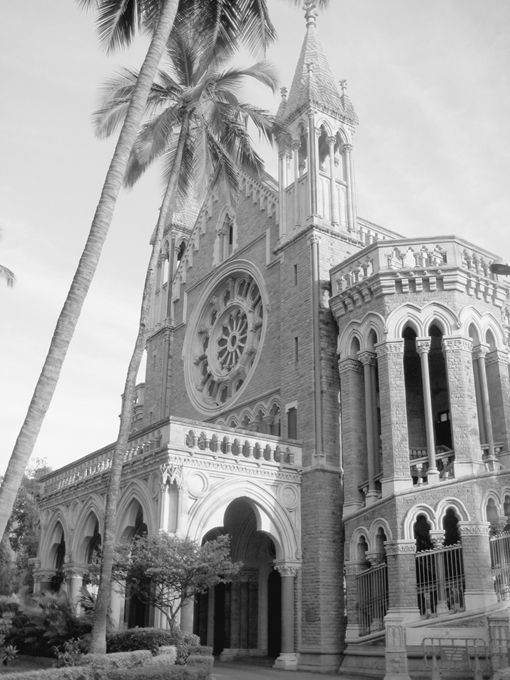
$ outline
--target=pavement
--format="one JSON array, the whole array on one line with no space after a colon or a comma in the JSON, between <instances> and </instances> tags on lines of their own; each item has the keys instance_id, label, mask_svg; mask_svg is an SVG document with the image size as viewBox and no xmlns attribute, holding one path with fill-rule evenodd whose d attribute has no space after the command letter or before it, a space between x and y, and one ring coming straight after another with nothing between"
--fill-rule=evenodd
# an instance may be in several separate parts
<instances>
[{"instance_id":1,"label":"pavement","mask_svg":"<svg viewBox=\"0 0 510 680\"><path fill-rule=\"evenodd\" d=\"M298 671L286 671L273 669L269 666L260 664L254 664L243 662L221 662L216 660L213 669L213 680L320 680L320 678L330 678L334 677L339 678L338 674L322 674L310 672ZM345 676L341 676L343 680L350 680ZM360 680L359 675L355 680Z\"/></svg>"}]
</instances>

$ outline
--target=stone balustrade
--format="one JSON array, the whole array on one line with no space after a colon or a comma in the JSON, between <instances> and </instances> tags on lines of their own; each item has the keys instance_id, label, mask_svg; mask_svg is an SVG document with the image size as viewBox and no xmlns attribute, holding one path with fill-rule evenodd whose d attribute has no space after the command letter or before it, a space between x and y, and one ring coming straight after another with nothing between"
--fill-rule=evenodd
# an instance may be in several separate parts
<instances>
[{"instance_id":1,"label":"stone balustrade","mask_svg":"<svg viewBox=\"0 0 510 680\"><path fill-rule=\"evenodd\" d=\"M490 265L496 258L490 253L475 247L461 239L446 236L434 238L379 240L347 259L331 270L332 304L340 315L379 295L397 292L420 292L424 290L435 291L440 287L445 290L464 289L470 295L502 307L507 297L506 284L498 281L498 277L490 272Z\"/></svg>"},{"instance_id":2,"label":"stone balustrade","mask_svg":"<svg viewBox=\"0 0 510 680\"><path fill-rule=\"evenodd\" d=\"M225 458L253 460L257 465L272 465L300 467L302 459L302 450L300 446L274 436L212 425L204 427L202 423L183 419L170 418L166 421L157 423L154 427L133 434L129 441L125 457L125 464L132 462L138 458L164 450L187 455L202 454ZM111 468L114 449L113 444L78 460L45 476L41 481L41 495L45 496L64 490L88 478L101 475Z\"/></svg>"}]
</instances>

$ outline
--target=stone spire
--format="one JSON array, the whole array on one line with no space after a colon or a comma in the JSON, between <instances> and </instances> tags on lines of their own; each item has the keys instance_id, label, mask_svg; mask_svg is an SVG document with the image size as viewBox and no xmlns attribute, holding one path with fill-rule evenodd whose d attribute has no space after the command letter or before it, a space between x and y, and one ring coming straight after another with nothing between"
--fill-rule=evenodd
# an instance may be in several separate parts
<instances>
[{"instance_id":1,"label":"stone spire","mask_svg":"<svg viewBox=\"0 0 510 680\"><path fill-rule=\"evenodd\" d=\"M332 74L321 43L316 32L317 4L316 0L305 0L304 7L307 31L298 61L293 81L284 109L284 117L287 124L311 106L354 126L359 121L349 99L346 95L341 96Z\"/></svg>"}]
</instances>

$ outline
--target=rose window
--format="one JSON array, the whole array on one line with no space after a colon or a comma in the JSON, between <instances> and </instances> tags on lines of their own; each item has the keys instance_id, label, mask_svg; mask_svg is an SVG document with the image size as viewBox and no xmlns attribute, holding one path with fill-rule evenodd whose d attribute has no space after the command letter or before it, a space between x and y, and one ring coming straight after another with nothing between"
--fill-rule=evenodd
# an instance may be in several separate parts
<instances>
[{"instance_id":1,"label":"rose window","mask_svg":"<svg viewBox=\"0 0 510 680\"><path fill-rule=\"evenodd\" d=\"M194 332L195 353L189 367L188 376L191 380L191 389L193 401L198 401L200 409L210 411L219 410L238 395L249 378L259 351L265 322L263 304L258 284L249 274L238 273L226 279L216 286L202 307Z\"/></svg>"}]
</instances>

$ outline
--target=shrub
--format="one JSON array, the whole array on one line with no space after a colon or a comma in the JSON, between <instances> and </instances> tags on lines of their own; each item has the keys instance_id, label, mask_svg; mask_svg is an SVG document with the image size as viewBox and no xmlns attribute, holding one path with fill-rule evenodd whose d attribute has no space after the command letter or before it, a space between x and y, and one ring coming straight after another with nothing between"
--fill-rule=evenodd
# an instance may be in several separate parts
<instances>
[{"instance_id":1,"label":"shrub","mask_svg":"<svg viewBox=\"0 0 510 680\"><path fill-rule=\"evenodd\" d=\"M96 676L94 669L90 667L65 667L63 668L53 668L49 669L2 674L2 680L95 680Z\"/></svg>"},{"instance_id":2,"label":"shrub","mask_svg":"<svg viewBox=\"0 0 510 680\"><path fill-rule=\"evenodd\" d=\"M175 643L177 648L177 652L176 665L185 665L190 652L189 651L190 647L200 646L200 638L196 634L181 631L180 629L176 629L176 639Z\"/></svg>"},{"instance_id":3,"label":"shrub","mask_svg":"<svg viewBox=\"0 0 510 680\"><path fill-rule=\"evenodd\" d=\"M108 680L128 680L132 678L140 680L209 680L211 676L210 672L201 667L173 666L164 666L153 665L144 667L120 671L113 671L107 674Z\"/></svg>"},{"instance_id":4,"label":"shrub","mask_svg":"<svg viewBox=\"0 0 510 680\"><path fill-rule=\"evenodd\" d=\"M56 667L67 667L80 666L82 661L83 655L80 644L80 640L76 638L72 638L66 641L61 647L54 647L54 652L57 659Z\"/></svg>"},{"instance_id":5,"label":"shrub","mask_svg":"<svg viewBox=\"0 0 510 680\"><path fill-rule=\"evenodd\" d=\"M161 629L147 628L134 628L113 633L107 636L107 653L141 650L148 649L155 654L160 646L168 646L174 644L174 637L170 631Z\"/></svg>"},{"instance_id":6,"label":"shrub","mask_svg":"<svg viewBox=\"0 0 510 680\"><path fill-rule=\"evenodd\" d=\"M150 650L137 650L129 652L122 652L107 654L88 654L83 656L81 662L83 665L90 666L97 670L112 669L127 669L144 665L152 660L152 654Z\"/></svg>"},{"instance_id":7,"label":"shrub","mask_svg":"<svg viewBox=\"0 0 510 680\"><path fill-rule=\"evenodd\" d=\"M193 645L189 645L188 650L190 655L213 656L213 648L209 646Z\"/></svg>"},{"instance_id":8,"label":"shrub","mask_svg":"<svg viewBox=\"0 0 510 680\"><path fill-rule=\"evenodd\" d=\"M189 654L187 661L187 666L193 666L198 667L206 669L208 673L212 673L212 671L214 660L214 656L197 655L193 655Z\"/></svg>"}]
</instances>

